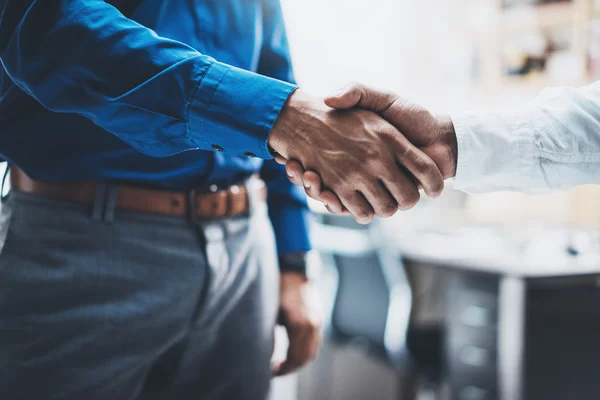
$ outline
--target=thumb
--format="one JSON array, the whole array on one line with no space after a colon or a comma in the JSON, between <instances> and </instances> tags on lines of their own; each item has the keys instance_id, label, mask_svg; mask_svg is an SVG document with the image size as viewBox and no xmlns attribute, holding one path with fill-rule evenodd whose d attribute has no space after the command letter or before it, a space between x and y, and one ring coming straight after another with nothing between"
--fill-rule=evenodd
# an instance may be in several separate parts
<instances>
[{"instance_id":1,"label":"thumb","mask_svg":"<svg viewBox=\"0 0 600 400\"><path fill-rule=\"evenodd\" d=\"M389 109L399 98L395 93L385 90L367 86L357 83L351 83L346 86L337 93L325 99L325 104L330 107L338 109L346 109L356 107L366 109L379 113L383 113Z\"/></svg>"},{"instance_id":2,"label":"thumb","mask_svg":"<svg viewBox=\"0 0 600 400\"><path fill-rule=\"evenodd\" d=\"M324 101L326 105L332 108L339 109L348 109L352 108L356 106L360 103L362 96L362 89L360 84L350 83L345 86L337 91L336 93L325 98Z\"/></svg>"}]
</instances>

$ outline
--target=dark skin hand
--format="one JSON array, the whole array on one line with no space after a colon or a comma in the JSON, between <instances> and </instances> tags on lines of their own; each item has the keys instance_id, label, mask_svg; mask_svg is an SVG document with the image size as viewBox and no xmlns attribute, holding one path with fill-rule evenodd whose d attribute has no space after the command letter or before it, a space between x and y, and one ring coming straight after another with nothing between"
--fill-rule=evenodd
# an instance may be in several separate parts
<instances>
[{"instance_id":1,"label":"dark skin hand","mask_svg":"<svg viewBox=\"0 0 600 400\"><path fill-rule=\"evenodd\" d=\"M418 184L430 197L437 197L443 189L443 177L434 161L415 146L393 126L375 112L358 108L354 109L332 110L331 105L298 90L288 100L273 128L269 140L270 147L279 154L278 160L289 159L297 160L308 169L320 172L320 180L337 194L336 199L358 222L363 224L371 222L374 216L388 217L400 210L412 208L419 200Z\"/></svg>"},{"instance_id":2,"label":"dark skin hand","mask_svg":"<svg viewBox=\"0 0 600 400\"><path fill-rule=\"evenodd\" d=\"M450 118L435 116L419 105L402 99L394 93L368 87L358 84L351 84L337 94L325 99L325 103L329 106L336 109L363 108L376 112L402 132L418 149L422 151L434 161L445 179L452 177L456 174L457 146L456 134ZM308 168L304 168L302 163L297 160L287 160L281 157L276 161L285 164L290 181L297 185L303 185L308 196L324 203L330 212L337 214L349 214L333 190L325 186L321 178L317 172Z\"/></svg>"},{"instance_id":3,"label":"dark skin hand","mask_svg":"<svg viewBox=\"0 0 600 400\"><path fill-rule=\"evenodd\" d=\"M289 345L285 361L272 365L273 376L281 376L293 372L306 365L316 357L322 338L322 319L317 294L306 277L300 273L292 272L284 272L281 277L280 298L279 323L285 327L289 338Z\"/></svg>"}]
</instances>

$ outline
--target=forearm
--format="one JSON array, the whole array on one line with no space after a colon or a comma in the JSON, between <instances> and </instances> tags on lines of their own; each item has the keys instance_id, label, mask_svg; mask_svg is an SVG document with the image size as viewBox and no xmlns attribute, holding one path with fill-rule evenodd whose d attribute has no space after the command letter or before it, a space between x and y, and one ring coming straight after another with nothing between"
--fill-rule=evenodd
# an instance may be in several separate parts
<instances>
[{"instance_id":1,"label":"forearm","mask_svg":"<svg viewBox=\"0 0 600 400\"><path fill-rule=\"evenodd\" d=\"M556 190L565 190L579 185L600 183L600 82L580 89L566 88L547 89L532 101L522 106L496 112L468 113L452 116L458 145L458 152L455 188L468 192L477 193L505 190L532 193L540 193Z\"/></svg>"}]
</instances>

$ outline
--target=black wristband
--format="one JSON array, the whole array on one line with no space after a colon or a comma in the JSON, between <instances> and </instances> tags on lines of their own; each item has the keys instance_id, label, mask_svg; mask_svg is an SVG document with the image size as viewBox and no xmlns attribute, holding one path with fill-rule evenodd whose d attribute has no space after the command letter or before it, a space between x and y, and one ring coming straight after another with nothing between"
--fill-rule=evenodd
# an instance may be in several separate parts
<instances>
[{"instance_id":1,"label":"black wristband","mask_svg":"<svg viewBox=\"0 0 600 400\"><path fill-rule=\"evenodd\" d=\"M279 260L280 270L283 272L297 272L306 275L307 271L307 263L306 259L307 253L301 252L296 253L290 253L279 256Z\"/></svg>"}]
</instances>

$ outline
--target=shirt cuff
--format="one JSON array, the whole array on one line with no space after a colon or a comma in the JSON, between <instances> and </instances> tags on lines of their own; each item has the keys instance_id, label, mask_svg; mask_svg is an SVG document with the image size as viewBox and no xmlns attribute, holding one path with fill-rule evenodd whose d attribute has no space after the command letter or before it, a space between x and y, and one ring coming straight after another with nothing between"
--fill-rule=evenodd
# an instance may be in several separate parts
<instances>
[{"instance_id":1,"label":"shirt cuff","mask_svg":"<svg viewBox=\"0 0 600 400\"><path fill-rule=\"evenodd\" d=\"M264 159L272 159L267 143L268 136L281 110L296 86L291 84L270 78L221 63L215 62L204 76L190 104L188 120L188 132L203 150L221 151L236 156L258 157Z\"/></svg>"},{"instance_id":2,"label":"shirt cuff","mask_svg":"<svg viewBox=\"0 0 600 400\"><path fill-rule=\"evenodd\" d=\"M519 189L530 184L533 175L534 161L534 131L529 124L533 114L529 107L524 107L517 110L509 110L491 113L467 113L451 116L455 128L458 147L457 169L454 181L454 188L470 193L480 193L504 190L510 191Z\"/></svg>"},{"instance_id":3,"label":"shirt cuff","mask_svg":"<svg viewBox=\"0 0 600 400\"><path fill-rule=\"evenodd\" d=\"M271 218L276 238L278 254L283 255L291 253L296 253L307 252L311 250L311 246L308 229L310 212L306 209L302 208L285 208L275 213L271 213Z\"/></svg>"}]
</instances>

